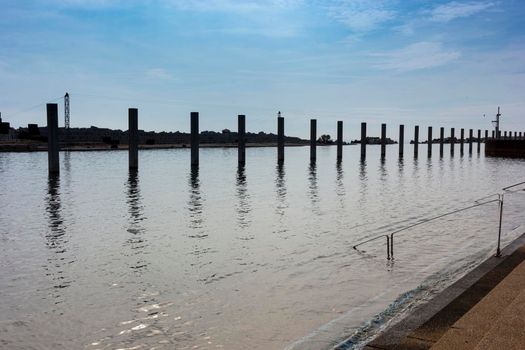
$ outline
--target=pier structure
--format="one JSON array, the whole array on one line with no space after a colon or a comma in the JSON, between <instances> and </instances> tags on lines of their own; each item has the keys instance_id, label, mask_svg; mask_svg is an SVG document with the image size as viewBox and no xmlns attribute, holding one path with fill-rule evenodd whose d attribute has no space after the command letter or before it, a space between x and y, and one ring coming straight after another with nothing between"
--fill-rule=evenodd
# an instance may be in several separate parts
<instances>
[{"instance_id":1,"label":"pier structure","mask_svg":"<svg viewBox=\"0 0 525 350\"><path fill-rule=\"evenodd\" d=\"M139 142L138 131L138 108L129 108L128 111L128 153L129 169L138 169L138 146Z\"/></svg>"},{"instance_id":2,"label":"pier structure","mask_svg":"<svg viewBox=\"0 0 525 350\"><path fill-rule=\"evenodd\" d=\"M50 174L58 174L60 170L59 153L59 146L58 123L58 105L54 103L52 104L47 104L47 118L48 140L48 170Z\"/></svg>"}]
</instances>

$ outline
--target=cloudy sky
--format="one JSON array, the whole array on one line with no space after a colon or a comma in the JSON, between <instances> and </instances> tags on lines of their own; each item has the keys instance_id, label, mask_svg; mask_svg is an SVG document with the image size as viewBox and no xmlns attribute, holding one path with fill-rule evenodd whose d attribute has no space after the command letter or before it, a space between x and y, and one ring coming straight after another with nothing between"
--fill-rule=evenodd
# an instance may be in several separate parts
<instances>
[{"instance_id":1,"label":"cloudy sky","mask_svg":"<svg viewBox=\"0 0 525 350\"><path fill-rule=\"evenodd\" d=\"M189 112L200 111L202 130L236 129L236 114L247 114L247 128L251 131L275 131L277 110L286 117L286 134L307 137L310 118L317 118L319 132L335 134L336 120L344 120L346 139L358 137L358 123L367 121L372 134L379 134L379 123L389 123L388 135L394 137L398 124L444 127L489 129L498 105L503 109L503 130L525 131L525 4L522 0L435 1L421 0L244 0L0 0L0 110L4 119L17 127L32 122L45 124L45 102L57 101L63 114L61 97L67 90L71 96L71 126L95 126L127 129L127 107L139 107L140 128L148 130L189 130Z\"/></svg>"}]
</instances>

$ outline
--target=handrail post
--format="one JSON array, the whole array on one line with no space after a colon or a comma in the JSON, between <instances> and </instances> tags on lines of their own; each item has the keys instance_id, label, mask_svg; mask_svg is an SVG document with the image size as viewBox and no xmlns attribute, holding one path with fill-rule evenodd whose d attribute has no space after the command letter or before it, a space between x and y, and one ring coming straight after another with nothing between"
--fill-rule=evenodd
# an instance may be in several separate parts
<instances>
[{"instance_id":1,"label":"handrail post","mask_svg":"<svg viewBox=\"0 0 525 350\"><path fill-rule=\"evenodd\" d=\"M503 208L504 198L504 194L501 194L499 202L500 211L499 216L499 224L498 237L497 248L496 257L500 257L501 255L501 251L500 244L501 238L502 218Z\"/></svg>"},{"instance_id":2,"label":"handrail post","mask_svg":"<svg viewBox=\"0 0 525 350\"><path fill-rule=\"evenodd\" d=\"M390 252L391 260L395 259L394 258L394 238L392 233L390 236L390 247L391 245Z\"/></svg>"},{"instance_id":3,"label":"handrail post","mask_svg":"<svg viewBox=\"0 0 525 350\"><path fill-rule=\"evenodd\" d=\"M390 240L388 235L386 235L387 241L387 260L390 260L391 259L390 252Z\"/></svg>"}]
</instances>

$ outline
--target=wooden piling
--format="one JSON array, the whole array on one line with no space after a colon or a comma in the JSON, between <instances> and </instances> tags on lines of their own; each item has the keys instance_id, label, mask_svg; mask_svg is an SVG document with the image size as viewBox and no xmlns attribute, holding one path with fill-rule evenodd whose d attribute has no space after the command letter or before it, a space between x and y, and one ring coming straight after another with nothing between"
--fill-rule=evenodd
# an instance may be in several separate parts
<instances>
[{"instance_id":1,"label":"wooden piling","mask_svg":"<svg viewBox=\"0 0 525 350\"><path fill-rule=\"evenodd\" d=\"M129 169L138 169L138 145L139 141L138 132L138 108L128 108L128 151Z\"/></svg>"},{"instance_id":2,"label":"wooden piling","mask_svg":"<svg viewBox=\"0 0 525 350\"><path fill-rule=\"evenodd\" d=\"M427 153L428 157L431 157L432 155L432 128L430 125L428 128L427 145Z\"/></svg>"},{"instance_id":3,"label":"wooden piling","mask_svg":"<svg viewBox=\"0 0 525 350\"><path fill-rule=\"evenodd\" d=\"M479 128L477 131L477 153L479 154L481 150L481 131Z\"/></svg>"},{"instance_id":4,"label":"wooden piling","mask_svg":"<svg viewBox=\"0 0 525 350\"><path fill-rule=\"evenodd\" d=\"M191 133L190 137L191 145L191 165L196 167L199 163L199 112L191 112L190 116L191 128Z\"/></svg>"},{"instance_id":5,"label":"wooden piling","mask_svg":"<svg viewBox=\"0 0 525 350\"><path fill-rule=\"evenodd\" d=\"M58 104L47 104L46 108L47 110L47 121L48 143L48 170L50 174L58 174L60 170L59 155L59 146L58 123Z\"/></svg>"},{"instance_id":6,"label":"wooden piling","mask_svg":"<svg viewBox=\"0 0 525 350\"><path fill-rule=\"evenodd\" d=\"M463 155L464 151L464 130L465 129L461 128L460 133L460 154Z\"/></svg>"},{"instance_id":7,"label":"wooden piling","mask_svg":"<svg viewBox=\"0 0 525 350\"><path fill-rule=\"evenodd\" d=\"M420 126L416 125L414 131L414 156L417 157L418 155L419 136L419 127Z\"/></svg>"},{"instance_id":8,"label":"wooden piling","mask_svg":"<svg viewBox=\"0 0 525 350\"><path fill-rule=\"evenodd\" d=\"M245 164L246 158L246 119L245 115L238 115L238 164L243 165Z\"/></svg>"},{"instance_id":9,"label":"wooden piling","mask_svg":"<svg viewBox=\"0 0 525 350\"><path fill-rule=\"evenodd\" d=\"M472 150L473 150L472 146L473 142L473 129L469 129L469 154L472 154Z\"/></svg>"},{"instance_id":10,"label":"wooden piling","mask_svg":"<svg viewBox=\"0 0 525 350\"><path fill-rule=\"evenodd\" d=\"M455 128L451 128L450 146L450 151L451 155L454 155L455 141Z\"/></svg>"},{"instance_id":11,"label":"wooden piling","mask_svg":"<svg viewBox=\"0 0 525 350\"><path fill-rule=\"evenodd\" d=\"M444 149L444 127L440 127L440 156L443 157Z\"/></svg>"},{"instance_id":12,"label":"wooden piling","mask_svg":"<svg viewBox=\"0 0 525 350\"><path fill-rule=\"evenodd\" d=\"M381 158L385 158L386 154L386 124L381 124Z\"/></svg>"},{"instance_id":13,"label":"wooden piling","mask_svg":"<svg viewBox=\"0 0 525 350\"><path fill-rule=\"evenodd\" d=\"M284 149L285 139L284 132L284 117L278 117L278 128L277 132L278 132L277 138L278 154L278 162L283 162L284 160Z\"/></svg>"},{"instance_id":14,"label":"wooden piling","mask_svg":"<svg viewBox=\"0 0 525 350\"><path fill-rule=\"evenodd\" d=\"M317 126L316 119L311 119L310 122L310 160L314 162L316 160L316 156L317 132Z\"/></svg>"},{"instance_id":15,"label":"wooden piling","mask_svg":"<svg viewBox=\"0 0 525 350\"><path fill-rule=\"evenodd\" d=\"M338 121L337 124L337 159L338 161L342 160L343 154L343 121Z\"/></svg>"},{"instance_id":16,"label":"wooden piling","mask_svg":"<svg viewBox=\"0 0 525 350\"><path fill-rule=\"evenodd\" d=\"M362 122L361 125L361 159L366 158L366 145L367 141L366 137L366 129L367 127L366 122Z\"/></svg>"},{"instance_id":17,"label":"wooden piling","mask_svg":"<svg viewBox=\"0 0 525 350\"><path fill-rule=\"evenodd\" d=\"M404 151L404 125L399 125L399 156L402 157L403 157Z\"/></svg>"}]
</instances>

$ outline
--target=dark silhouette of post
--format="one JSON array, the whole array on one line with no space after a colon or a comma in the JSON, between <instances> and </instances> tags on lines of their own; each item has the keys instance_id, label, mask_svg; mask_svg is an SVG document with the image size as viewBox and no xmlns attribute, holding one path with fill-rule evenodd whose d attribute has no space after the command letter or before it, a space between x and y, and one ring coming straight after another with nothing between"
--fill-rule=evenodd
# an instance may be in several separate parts
<instances>
[{"instance_id":1,"label":"dark silhouette of post","mask_svg":"<svg viewBox=\"0 0 525 350\"><path fill-rule=\"evenodd\" d=\"M190 138L191 142L191 166L195 166L199 164L199 112L191 112L190 116L191 120L191 134Z\"/></svg>"},{"instance_id":2,"label":"dark silhouette of post","mask_svg":"<svg viewBox=\"0 0 525 350\"><path fill-rule=\"evenodd\" d=\"M310 122L310 160L315 162L316 158L316 149L317 135L316 137L317 132L317 128L316 119L311 119Z\"/></svg>"},{"instance_id":3,"label":"dark silhouette of post","mask_svg":"<svg viewBox=\"0 0 525 350\"><path fill-rule=\"evenodd\" d=\"M47 110L47 121L48 143L48 170L50 174L56 174L60 172L59 153L58 116L58 104L47 104L46 108Z\"/></svg>"},{"instance_id":4,"label":"dark silhouette of post","mask_svg":"<svg viewBox=\"0 0 525 350\"><path fill-rule=\"evenodd\" d=\"M277 138L278 154L278 162L283 162L284 160L284 117L278 117L278 128L277 132L278 132Z\"/></svg>"},{"instance_id":5,"label":"dark silhouette of post","mask_svg":"<svg viewBox=\"0 0 525 350\"><path fill-rule=\"evenodd\" d=\"M485 134L484 141L485 141L485 143L488 138L488 130L485 130Z\"/></svg>"},{"instance_id":6,"label":"dark silhouette of post","mask_svg":"<svg viewBox=\"0 0 525 350\"><path fill-rule=\"evenodd\" d=\"M386 124L381 124L381 158L384 158L386 154Z\"/></svg>"},{"instance_id":7,"label":"dark silhouette of post","mask_svg":"<svg viewBox=\"0 0 525 350\"><path fill-rule=\"evenodd\" d=\"M450 151L451 155L454 155L455 141L455 128L451 128L450 146Z\"/></svg>"},{"instance_id":8,"label":"dark silhouette of post","mask_svg":"<svg viewBox=\"0 0 525 350\"><path fill-rule=\"evenodd\" d=\"M343 148L343 121L338 121L337 124L337 159L338 161L342 160Z\"/></svg>"},{"instance_id":9,"label":"dark silhouette of post","mask_svg":"<svg viewBox=\"0 0 525 350\"><path fill-rule=\"evenodd\" d=\"M460 133L460 154L463 155L464 151L464 130L465 129L461 128Z\"/></svg>"},{"instance_id":10,"label":"dark silhouette of post","mask_svg":"<svg viewBox=\"0 0 525 350\"><path fill-rule=\"evenodd\" d=\"M432 128L430 125L428 128L427 145L427 153L428 157L431 157L432 153Z\"/></svg>"},{"instance_id":11,"label":"dark silhouette of post","mask_svg":"<svg viewBox=\"0 0 525 350\"><path fill-rule=\"evenodd\" d=\"M496 131L492 130L492 138L495 138L495 132Z\"/></svg>"},{"instance_id":12,"label":"dark silhouette of post","mask_svg":"<svg viewBox=\"0 0 525 350\"><path fill-rule=\"evenodd\" d=\"M504 131L504 137L506 140L507 136L507 131Z\"/></svg>"},{"instance_id":13,"label":"dark silhouette of post","mask_svg":"<svg viewBox=\"0 0 525 350\"><path fill-rule=\"evenodd\" d=\"M246 158L246 120L245 115L238 115L238 164L243 165L245 164Z\"/></svg>"},{"instance_id":14,"label":"dark silhouette of post","mask_svg":"<svg viewBox=\"0 0 525 350\"><path fill-rule=\"evenodd\" d=\"M478 129L477 136L477 151L478 155L480 153L481 145L481 131L482 130Z\"/></svg>"},{"instance_id":15,"label":"dark silhouette of post","mask_svg":"<svg viewBox=\"0 0 525 350\"><path fill-rule=\"evenodd\" d=\"M404 151L404 125L400 125L399 128L399 156L402 157L403 157Z\"/></svg>"},{"instance_id":16,"label":"dark silhouette of post","mask_svg":"<svg viewBox=\"0 0 525 350\"><path fill-rule=\"evenodd\" d=\"M472 150L473 150L472 146L473 140L473 129L469 129L469 154L472 154Z\"/></svg>"},{"instance_id":17,"label":"dark silhouette of post","mask_svg":"<svg viewBox=\"0 0 525 350\"><path fill-rule=\"evenodd\" d=\"M419 126L416 125L415 127L414 136L414 156L416 157L418 156L418 152L419 136Z\"/></svg>"},{"instance_id":18,"label":"dark silhouette of post","mask_svg":"<svg viewBox=\"0 0 525 350\"><path fill-rule=\"evenodd\" d=\"M367 141L366 130L367 127L366 122L362 122L361 125L361 158L365 158L366 156L366 145Z\"/></svg>"},{"instance_id":19,"label":"dark silhouette of post","mask_svg":"<svg viewBox=\"0 0 525 350\"><path fill-rule=\"evenodd\" d=\"M514 132L514 139L517 139L517 132Z\"/></svg>"},{"instance_id":20,"label":"dark silhouette of post","mask_svg":"<svg viewBox=\"0 0 525 350\"><path fill-rule=\"evenodd\" d=\"M443 157L444 151L444 127L440 127L440 156Z\"/></svg>"},{"instance_id":21,"label":"dark silhouette of post","mask_svg":"<svg viewBox=\"0 0 525 350\"><path fill-rule=\"evenodd\" d=\"M139 141L138 132L138 108L128 108L128 137L129 169L138 169L138 145Z\"/></svg>"}]
</instances>

